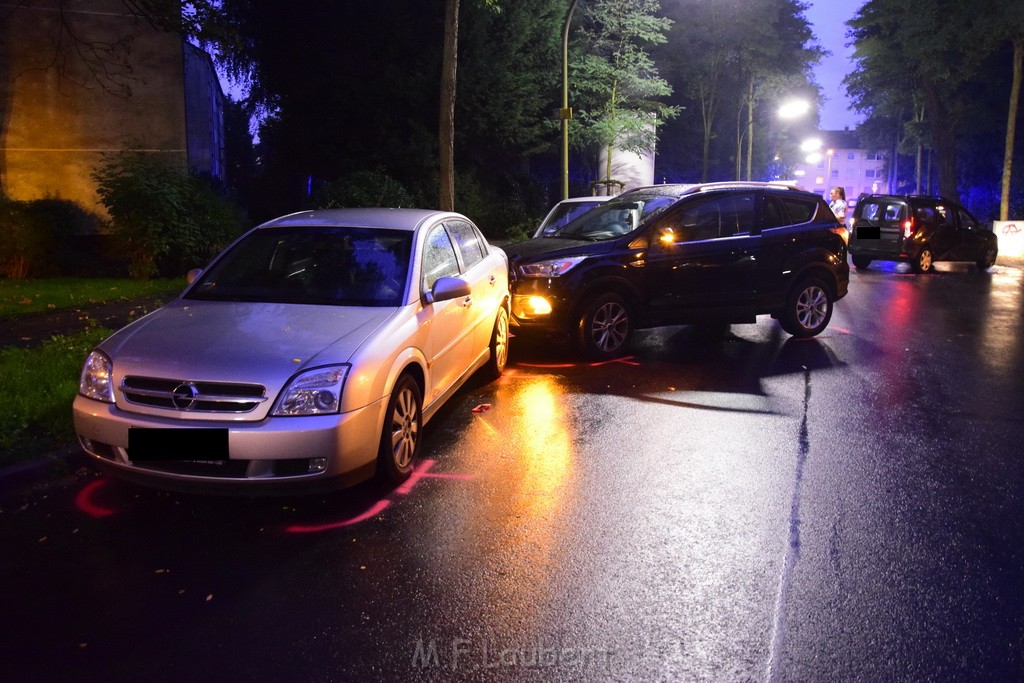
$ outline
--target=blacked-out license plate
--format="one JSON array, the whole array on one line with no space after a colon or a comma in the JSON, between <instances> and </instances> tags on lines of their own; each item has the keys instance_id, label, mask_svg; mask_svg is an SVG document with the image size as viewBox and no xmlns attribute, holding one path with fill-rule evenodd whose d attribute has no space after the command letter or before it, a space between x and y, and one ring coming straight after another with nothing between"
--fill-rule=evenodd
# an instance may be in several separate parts
<instances>
[{"instance_id":1,"label":"blacked-out license plate","mask_svg":"<svg viewBox=\"0 0 1024 683\"><path fill-rule=\"evenodd\" d=\"M128 451L129 459L135 461L184 461L217 461L229 459L228 430L221 428L129 428L128 442Z\"/></svg>"},{"instance_id":2,"label":"blacked-out license plate","mask_svg":"<svg viewBox=\"0 0 1024 683\"><path fill-rule=\"evenodd\" d=\"M880 227L859 227L855 236L859 239L880 239L881 237Z\"/></svg>"}]
</instances>

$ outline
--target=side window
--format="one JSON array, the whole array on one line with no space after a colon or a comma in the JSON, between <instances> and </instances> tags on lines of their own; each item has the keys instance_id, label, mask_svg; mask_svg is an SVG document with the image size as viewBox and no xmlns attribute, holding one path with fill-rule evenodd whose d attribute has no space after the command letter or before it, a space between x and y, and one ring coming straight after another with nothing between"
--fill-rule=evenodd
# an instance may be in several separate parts
<instances>
[{"instance_id":1,"label":"side window","mask_svg":"<svg viewBox=\"0 0 1024 683\"><path fill-rule=\"evenodd\" d=\"M978 227L978 223L974 217L966 211L962 209L957 209L961 227L969 229L975 229Z\"/></svg>"},{"instance_id":2,"label":"side window","mask_svg":"<svg viewBox=\"0 0 1024 683\"><path fill-rule=\"evenodd\" d=\"M754 213L755 193L738 193L715 197L683 209L671 222L663 226L672 228L676 236L674 241L678 243L712 239L750 232L754 226Z\"/></svg>"},{"instance_id":3,"label":"side window","mask_svg":"<svg viewBox=\"0 0 1024 683\"><path fill-rule=\"evenodd\" d=\"M765 197L762 218L762 229L766 229L787 225L788 219L780 201L773 197Z\"/></svg>"},{"instance_id":4,"label":"side window","mask_svg":"<svg viewBox=\"0 0 1024 683\"><path fill-rule=\"evenodd\" d=\"M955 212L955 208L942 205L937 205L935 208L937 224L944 226L955 226L956 222Z\"/></svg>"},{"instance_id":5,"label":"side window","mask_svg":"<svg viewBox=\"0 0 1024 683\"><path fill-rule=\"evenodd\" d=\"M429 291L440 277L449 276L458 276L460 272L458 262L454 248L444 227L439 225L433 228L428 236L424 249L423 258L423 291Z\"/></svg>"},{"instance_id":6,"label":"side window","mask_svg":"<svg viewBox=\"0 0 1024 683\"><path fill-rule=\"evenodd\" d=\"M447 223L447 227L451 233L462 257L464 267L468 269L485 258L484 244L481 235L472 225L464 221L455 220Z\"/></svg>"}]
</instances>

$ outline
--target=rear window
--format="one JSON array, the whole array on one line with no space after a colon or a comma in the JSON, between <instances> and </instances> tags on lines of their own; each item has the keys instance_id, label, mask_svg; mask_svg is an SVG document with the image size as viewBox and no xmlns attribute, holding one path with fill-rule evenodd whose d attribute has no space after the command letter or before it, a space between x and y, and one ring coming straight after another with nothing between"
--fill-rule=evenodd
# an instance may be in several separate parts
<instances>
[{"instance_id":1,"label":"rear window","mask_svg":"<svg viewBox=\"0 0 1024 683\"><path fill-rule=\"evenodd\" d=\"M904 218L904 205L899 202L869 200L863 200L859 203L860 215L862 219L872 221L898 221Z\"/></svg>"}]
</instances>

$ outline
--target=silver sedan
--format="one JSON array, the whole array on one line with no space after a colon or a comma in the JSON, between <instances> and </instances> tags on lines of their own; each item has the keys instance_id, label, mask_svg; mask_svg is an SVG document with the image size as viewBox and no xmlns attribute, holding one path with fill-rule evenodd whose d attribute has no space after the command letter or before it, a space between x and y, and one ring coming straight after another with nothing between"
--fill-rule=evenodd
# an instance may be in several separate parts
<instances>
[{"instance_id":1,"label":"silver sedan","mask_svg":"<svg viewBox=\"0 0 1024 683\"><path fill-rule=\"evenodd\" d=\"M97 464L121 477L165 488L285 492L345 486L378 474L396 483L410 476L426 421L478 369L496 379L507 362L509 300L507 259L466 217L453 213L407 209L346 209L295 213L255 227L220 254L176 300L114 334L98 346L86 359L73 409L75 426L81 445Z\"/></svg>"}]
</instances>

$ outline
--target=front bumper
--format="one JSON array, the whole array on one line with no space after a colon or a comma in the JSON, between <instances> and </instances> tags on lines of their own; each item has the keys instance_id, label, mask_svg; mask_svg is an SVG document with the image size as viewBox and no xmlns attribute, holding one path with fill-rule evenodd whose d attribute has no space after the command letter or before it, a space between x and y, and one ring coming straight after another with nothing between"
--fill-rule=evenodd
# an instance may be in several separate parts
<instances>
[{"instance_id":1,"label":"front bumper","mask_svg":"<svg viewBox=\"0 0 1024 683\"><path fill-rule=\"evenodd\" d=\"M173 490L258 493L262 492L287 493L344 487L368 478L374 473L386 403L383 399L358 410L338 415L268 418L258 422L213 422L154 417L126 412L113 405L77 396L73 405L74 424L80 443L95 464L117 476L140 483ZM172 461L132 461L128 446L128 435L130 428L222 428L227 430L229 459L225 460L203 460L203 453L187 454Z\"/></svg>"},{"instance_id":2,"label":"front bumper","mask_svg":"<svg viewBox=\"0 0 1024 683\"><path fill-rule=\"evenodd\" d=\"M554 280L539 279L519 279L515 283L511 299L511 325L520 330L534 330L538 332L561 333L570 331L572 299L561 291ZM544 312L544 304L551 310Z\"/></svg>"}]
</instances>

